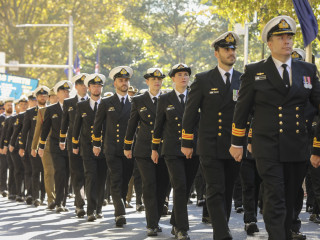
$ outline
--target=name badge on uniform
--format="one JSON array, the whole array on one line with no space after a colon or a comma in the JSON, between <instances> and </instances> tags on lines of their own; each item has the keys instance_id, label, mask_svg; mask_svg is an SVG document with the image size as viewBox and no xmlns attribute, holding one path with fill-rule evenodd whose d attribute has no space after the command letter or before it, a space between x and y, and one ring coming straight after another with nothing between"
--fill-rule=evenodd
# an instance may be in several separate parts
<instances>
[{"instance_id":1,"label":"name badge on uniform","mask_svg":"<svg viewBox=\"0 0 320 240\"><path fill-rule=\"evenodd\" d=\"M168 105L166 109L167 110L174 110L176 108L172 105Z\"/></svg>"},{"instance_id":2,"label":"name badge on uniform","mask_svg":"<svg viewBox=\"0 0 320 240\"><path fill-rule=\"evenodd\" d=\"M73 111L73 107L69 107L68 110L69 111Z\"/></svg>"},{"instance_id":3,"label":"name badge on uniform","mask_svg":"<svg viewBox=\"0 0 320 240\"><path fill-rule=\"evenodd\" d=\"M239 90L233 89L233 101L237 101L238 100L238 96Z\"/></svg>"},{"instance_id":4,"label":"name badge on uniform","mask_svg":"<svg viewBox=\"0 0 320 240\"><path fill-rule=\"evenodd\" d=\"M211 88L210 92L208 93L211 94L218 94L219 92L218 88Z\"/></svg>"},{"instance_id":5,"label":"name badge on uniform","mask_svg":"<svg viewBox=\"0 0 320 240\"><path fill-rule=\"evenodd\" d=\"M52 119L55 118L59 117L58 116L58 114L53 114L52 117Z\"/></svg>"},{"instance_id":6,"label":"name badge on uniform","mask_svg":"<svg viewBox=\"0 0 320 240\"><path fill-rule=\"evenodd\" d=\"M265 74L263 73L257 73L255 77L256 82L257 81L262 80L266 80L267 79Z\"/></svg>"},{"instance_id":7,"label":"name badge on uniform","mask_svg":"<svg viewBox=\"0 0 320 240\"><path fill-rule=\"evenodd\" d=\"M305 88L308 89L312 89L311 78L308 76L303 76L303 83Z\"/></svg>"},{"instance_id":8,"label":"name badge on uniform","mask_svg":"<svg viewBox=\"0 0 320 240\"><path fill-rule=\"evenodd\" d=\"M88 115L86 113L82 113L82 118L86 117Z\"/></svg>"},{"instance_id":9,"label":"name badge on uniform","mask_svg":"<svg viewBox=\"0 0 320 240\"><path fill-rule=\"evenodd\" d=\"M146 107L142 107L140 110L140 112L146 111L148 109Z\"/></svg>"},{"instance_id":10,"label":"name badge on uniform","mask_svg":"<svg viewBox=\"0 0 320 240\"><path fill-rule=\"evenodd\" d=\"M108 111L115 111L115 108L113 107L109 107Z\"/></svg>"}]
</instances>

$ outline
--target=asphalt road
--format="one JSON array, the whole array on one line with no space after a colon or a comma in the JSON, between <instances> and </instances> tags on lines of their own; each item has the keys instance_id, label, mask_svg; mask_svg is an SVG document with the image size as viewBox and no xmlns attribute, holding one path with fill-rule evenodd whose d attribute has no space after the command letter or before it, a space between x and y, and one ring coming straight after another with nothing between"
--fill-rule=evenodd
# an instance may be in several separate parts
<instances>
[{"instance_id":1,"label":"asphalt road","mask_svg":"<svg viewBox=\"0 0 320 240\"><path fill-rule=\"evenodd\" d=\"M104 218L95 222L87 222L85 218L76 218L74 212L73 199L68 199L67 206L70 211L62 214L56 214L55 212L45 210L46 206L41 206L37 208L25 204L12 201L6 198L0 197L0 240L50 239L54 240L59 239L83 239L87 240L100 239L117 240L126 239L131 240L154 239L162 240L165 239L174 239L170 233L171 229L170 220L169 216L161 218L160 225L164 231L156 237L146 237L146 225L144 212L140 213L135 211L135 209L127 209L127 224L122 228L115 227L113 212L113 205L103 207ZM207 240L213 238L213 233L211 226L201 222L202 214L202 208L195 205L195 204L188 205L190 228L189 234L192 240ZM247 237L243 229L243 215L232 212L230 223L230 227L234 240L242 240L246 239L251 240L257 239L266 240L267 236L261 214L259 220L258 225L261 231L254 236ZM309 214L304 212L305 207L300 217L302 220L302 231L307 235L307 239L317 240L320 239L320 225L308 222Z\"/></svg>"}]
</instances>

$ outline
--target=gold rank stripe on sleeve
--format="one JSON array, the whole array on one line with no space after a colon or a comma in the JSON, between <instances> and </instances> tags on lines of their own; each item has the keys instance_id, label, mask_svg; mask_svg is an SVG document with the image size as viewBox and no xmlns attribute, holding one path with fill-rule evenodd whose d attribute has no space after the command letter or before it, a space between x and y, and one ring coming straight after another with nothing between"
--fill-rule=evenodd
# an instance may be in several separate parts
<instances>
[{"instance_id":1,"label":"gold rank stripe on sleeve","mask_svg":"<svg viewBox=\"0 0 320 240\"><path fill-rule=\"evenodd\" d=\"M313 141L313 147L320 148L320 141L317 141L317 140L316 136Z\"/></svg>"},{"instance_id":2,"label":"gold rank stripe on sleeve","mask_svg":"<svg viewBox=\"0 0 320 240\"><path fill-rule=\"evenodd\" d=\"M95 137L94 133L92 136L92 140L95 141L101 141L102 139L102 137Z\"/></svg>"},{"instance_id":3,"label":"gold rank stripe on sleeve","mask_svg":"<svg viewBox=\"0 0 320 240\"><path fill-rule=\"evenodd\" d=\"M252 138L252 128L250 128L248 136L250 138Z\"/></svg>"},{"instance_id":4,"label":"gold rank stripe on sleeve","mask_svg":"<svg viewBox=\"0 0 320 240\"><path fill-rule=\"evenodd\" d=\"M62 138L66 138L67 136L67 134L62 134L60 129L60 137Z\"/></svg>"},{"instance_id":5,"label":"gold rank stripe on sleeve","mask_svg":"<svg viewBox=\"0 0 320 240\"><path fill-rule=\"evenodd\" d=\"M153 138L152 141L153 144L160 144L161 140L162 139Z\"/></svg>"},{"instance_id":6,"label":"gold rank stripe on sleeve","mask_svg":"<svg viewBox=\"0 0 320 240\"><path fill-rule=\"evenodd\" d=\"M72 141L72 143L77 144L79 143L79 140L76 140L73 136Z\"/></svg>"},{"instance_id":7,"label":"gold rank stripe on sleeve","mask_svg":"<svg viewBox=\"0 0 320 240\"><path fill-rule=\"evenodd\" d=\"M133 142L133 140L130 141L125 139L124 142L126 144L132 144Z\"/></svg>"},{"instance_id":8,"label":"gold rank stripe on sleeve","mask_svg":"<svg viewBox=\"0 0 320 240\"><path fill-rule=\"evenodd\" d=\"M189 134L185 133L185 131L183 128L182 133L182 139L187 140L193 140L194 136L193 134Z\"/></svg>"},{"instance_id":9,"label":"gold rank stripe on sleeve","mask_svg":"<svg viewBox=\"0 0 320 240\"><path fill-rule=\"evenodd\" d=\"M240 129L235 127L235 123L233 123L232 126L232 135L239 137L244 137L245 135L246 129L244 128L245 129Z\"/></svg>"},{"instance_id":10,"label":"gold rank stripe on sleeve","mask_svg":"<svg viewBox=\"0 0 320 240\"><path fill-rule=\"evenodd\" d=\"M40 138L39 143L42 144L46 144L46 141L42 141Z\"/></svg>"}]
</instances>

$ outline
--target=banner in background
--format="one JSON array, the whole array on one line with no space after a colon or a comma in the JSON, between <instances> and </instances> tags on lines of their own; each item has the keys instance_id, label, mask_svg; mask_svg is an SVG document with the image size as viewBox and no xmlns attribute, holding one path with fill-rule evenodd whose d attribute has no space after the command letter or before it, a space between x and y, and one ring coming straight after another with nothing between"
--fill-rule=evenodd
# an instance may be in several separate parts
<instances>
[{"instance_id":1,"label":"banner in background","mask_svg":"<svg viewBox=\"0 0 320 240\"><path fill-rule=\"evenodd\" d=\"M10 74L0 73L0 94L1 98L12 97L16 99L20 98L21 95L30 93L31 92L37 88L39 80L25 77L12 75Z\"/></svg>"}]
</instances>

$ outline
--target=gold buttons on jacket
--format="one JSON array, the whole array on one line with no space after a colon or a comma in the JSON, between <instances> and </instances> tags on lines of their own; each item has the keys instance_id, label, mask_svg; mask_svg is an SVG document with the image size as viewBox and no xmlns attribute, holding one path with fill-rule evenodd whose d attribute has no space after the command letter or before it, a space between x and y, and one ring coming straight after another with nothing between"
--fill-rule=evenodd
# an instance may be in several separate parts
<instances>
[{"instance_id":1,"label":"gold buttons on jacket","mask_svg":"<svg viewBox=\"0 0 320 240\"><path fill-rule=\"evenodd\" d=\"M296 122L296 125L299 126L299 122Z\"/></svg>"},{"instance_id":2,"label":"gold buttons on jacket","mask_svg":"<svg viewBox=\"0 0 320 240\"><path fill-rule=\"evenodd\" d=\"M178 117L175 117L175 120L178 120Z\"/></svg>"},{"instance_id":3,"label":"gold buttons on jacket","mask_svg":"<svg viewBox=\"0 0 320 240\"><path fill-rule=\"evenodd\" d=\"M283 122L281 121L278 123L281 125L283 125Z\"/></svg>"},{"instance_id":4,"label":"gold buttons on jacket","mask_svg":"<svg viewBox=\"0 0 320 240\"><path fill-rule=\"evenodd\" d=\"M278 108L281 112L282 108L280 105Z\"/></svg>"},{"instance_id":5,"label":"gold buttons on jacket","mask_svg":"<svg viewBox=\"0 0 320 240\"><path fill-rule=\"evenodd\" d=\"M217 114L220 116L223 114L220 112Z\"/></svg>"},{"instance_id":6,"label":"gold buttons on jacket","mask_svg":"<svg viewBox=\"0 0 320 240\"><path fill-rule=\"evenodd\" d=\"M150 125L153 125L153 122L150 122Z\"/></svg>"},{"instance_id":7,"label":"gold buttons on jacket","mask_svg":"<svg viewBox=\"0 0 320 240\"><path fill-rule=\"evenodd\" d=\"M221 123L222 121L222 119L220 119L217 121Z\"/></svg>"},{"instance_id":8,"label":"gold buttons on jacket","mask_svg":"<svg viewBox=\"0 0 320 240\"><path fill-rule=\"evenodd\" d=\"M119 135L116 136L119 137Z\"/></svg>"},{"instance_id":9,"label":"gold buttons on jacket","mask_svg":"<svg viewBox=\"0 0 320 240\"><path fill-rule=\"evenodd\" d=\"M181 137L179 137L179 140L181 140Z\"/></svg>"},{"instance_id":10,"label":"gold buttons on jacket","mask_svg":"<svg viewBox=\"0 0 320 240\"><path fill-rule=\"evenodd\" d=\"M117 141L118 142L120 142L119 138Z\"/></svg>"},{"instance_id":11,"label":"gold buttons on jacket","mask_svg":"<svg viewBox=\"0 0 320 240\"><path fill-rule=\"evenodd\" d=\"M299 114L296 114L296 118L299 118Z\"/></svg>"},{"instance_id":12,"label":"gold buttons on jacket","mask_svg":"<svg viewBox=\"0 0 320 240\"><path fill-rule=\"evenodd\" d=\"M178 131L178 133L181 133L181 131Z\"/></svg>"},{"instance_id":13,"label":"gold buttons on jacket","mask_svg":"<svg viewBox=\"0 0 320 240\"><path fill-rule=\"evenodd\" d=\"M117 127L119 127L119 124L117 124Z\"/></svg>"},{"instance_id":14,"label":"gold buttons on jacket","mask_svg":"<svg viewBox=\"0 0 320 240\"><path fill-rule=\"evenodd\" d=\"M279 114L279 116L281 119L283 115L281 114Z\"/></svg>"},{"instance_id":15,"label":"gold buttons on jacket","mask_svg":"<svg viewBox=\"0 0 320 240\"><path fill-rule=\"evenodd\" d=\"M152 117L150 116L152 115L148 115L148 118Z\"/></svg>"},{"instance_id":16,"label":"gold buttons on jacket","mask_svg":"<svg viewBox=\"0 0 320 240\"><path fill-rule=\"evenodd\" d=\"M299 133L299 130L296 130L296 133Z\"/></svg>"},{"instance_id":17,"label":"gold buttons on jacket","mask_svg":"<svg viewBox=\"0 0 320 240\"><path fill-rule=\"evenodd\" d=\"M282 133L283 131L283 129L280 129L279 132Z\"/></svg>"},{"instance_id":18,"label":"gold buttons on jacket","mask_svg":"<svg viewBox=\"0 0 320 240\"><path fill-rule=\"evenodd\" d=\"M296 107L296 111L299 111L299 107Z\"/></svg>"},{"instance_id":19,"label":"gold buttons on jacket","mask_svg":"<svg viewBox=\"0 0 320 240\"><path fill-rule=\"evenodd\" d=\"M178 124L179 128L181 125L182 124Z\"/></svg>"},{"instance_id":20,"label":"gold buttons on jacket","mask_svg":"<svg viewBox=\"0 0 320 240\"><path fill-rule=\"evenodd\" d=\"M152 131L151 129L151 133L154 133L153 129Z\"/></svg>"},{"instance_id":21,"label":"gold buttons on jacket","mask_svg":"<svg viewBox=\"0 0 320 240\"><path fill-rule=\"evenodd\" d=\"M218 136L221 136L223 134L219 133L218 132Z\"/></svg>"},{"instance_id":22,"label":"gold buttons on jacket","mask_svg":"<svg viewBox=\"0 0 320 240\"><path fill-rule=\"evenodd\" d=\"M119 129L115 130L118 132L119 132Z\"/></svg>"},{"instance_id":23,"label":"gold buttons on jacket","mask_svg":"<svg viewBox=\"0 0 320 240\"><path fill-rule=\"evenodd\" d=\"M222 126L219 126L219 129L222 129Z\"/></svg>"}]
</instances>

